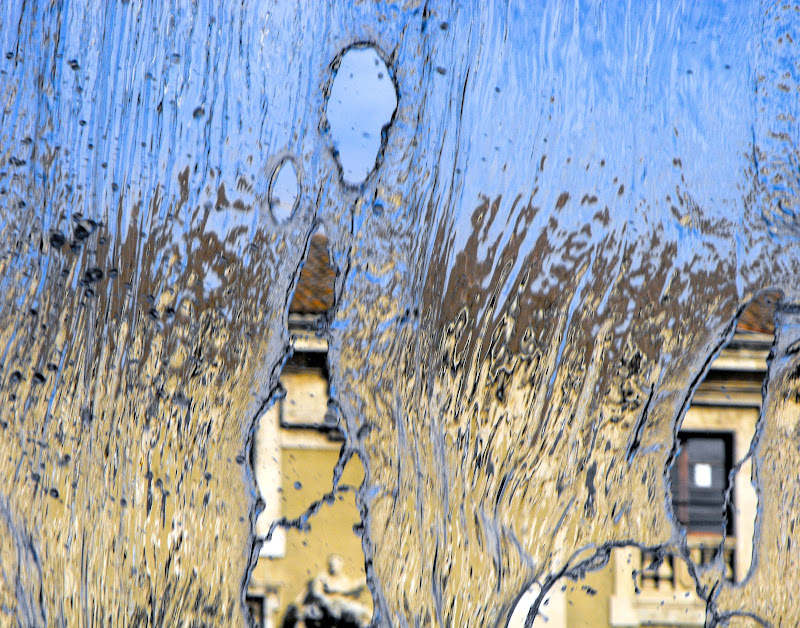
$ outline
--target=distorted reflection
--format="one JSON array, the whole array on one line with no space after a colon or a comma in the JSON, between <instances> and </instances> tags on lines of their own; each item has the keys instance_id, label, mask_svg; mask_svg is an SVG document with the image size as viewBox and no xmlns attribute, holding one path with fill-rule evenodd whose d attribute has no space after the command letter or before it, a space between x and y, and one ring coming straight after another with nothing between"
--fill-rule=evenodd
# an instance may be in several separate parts
<instances>
[{"instance_id":1,"label":"distorted reflection","mask_svg":"<svg viewBox=\"0 0 800 628\"><path fill-rule=\"evenodd\" d=\"M298 202L299 186L297 171L293 161L287 158L281 162L273 175L270 187L270 208L276 221L284 222L290 218Z\"/></svg>"},{"instance_id":2,"label":"distorted reflection","mask_svg":"<svg viewBox=\"0 0 800 628\"><path fill-rule=\"evenodd\" d=\"M343 564L341 557L334 554L328 557L328 569L320 573L308 583L307 588L288 609L282 625L283 628L360 628L368 626L372 611L358 601L359 596L366 591L366 578L354 579L348 578L342 574Z\"/></svg>"},{"instance_id":3,"label":"distorted reflection","mask_svg":"<svg viewBox=\"0 0 800 628\"><path fill-rule=\"evenodd\" d=\"M376 626L501 626L510 621L637 626L669 623L800 625L800 201L800 73L800 8L793 2L394 2L243 0L234 3L38 2L8 0L0 18L0 625L245 625L248 615L274 627L294 608L295 622L371 616ZM761 317L745 309L768 294Z\"/></svg>"},{"instance_id":4,"label":"distorted reflection","mask_svg":"<svg viewBox=\"0 0 800 628\"><path fill-rule=\"evenodd\" d=\"M283 368L280 378L282 392L260 420L252 454L256 478L265 506L257 521L256 534L264 542L248 588L249 599L256 600L263 611L260 626L267 628L286 627L362 626L368 625L372 607L364 572L364 557L354 528L360 524L360 517L354 502L354 488L360 484L362 475L357 459L350 460L341 472L334 490L332 486L343 438L335 403L330 398L326 341L324 333L327 313L333 302L334 271L329 262L326 235L317 232L310 240L308 252L290 305L289 326L292 353ZM278 520L286 522L270 531L272 522Z\"/></svg>"},{"instance_id":5,"label":"distorted reflection","mask_svg":"<svg viewBox=\"0 0 800 628\"><path fill-rule=\"evenodd\" d=\"M767 356L774 340L775 295L766 294L751 302L743 312L732 339L722 349L695 392L678 434L678 450L670 468L672 508L676 518L686 532L684 556L657 548L650 549L623 547L611 549L604 568L558 579L543 598L538 599L539 589L532 590L520 600L508 628L522 627L532 604L537 616L532 625L562 628L592 624L625 627L651 625L699 627L707 624L706 601L698 596L690 569L701 568L720 571L727 582L741 581L750 567L758 498L750 481L752 449L762 398L761 394L767 367Z\"/></svg>"}]
</instances>

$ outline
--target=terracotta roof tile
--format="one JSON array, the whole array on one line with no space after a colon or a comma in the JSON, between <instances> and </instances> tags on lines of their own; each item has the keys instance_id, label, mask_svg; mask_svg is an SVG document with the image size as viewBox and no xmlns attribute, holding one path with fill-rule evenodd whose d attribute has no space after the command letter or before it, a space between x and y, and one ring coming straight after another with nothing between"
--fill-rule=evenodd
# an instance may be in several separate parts
<instances>
[{"instance_id":1,"label":"terracotta roof tile","mask_svg":"<svg viewBox=\"0 0 800 628\"><path fill-rule=\"evenodd\" d=\"M290 312L298 314L320 314L326 312L333 304L335 272L330 263L327 247L327 237L321 234L315 234L311 240L307 259L302 269L294 297L290 305Z\"/></svg>"},{"instance_id":2,"label":"terracotta roof tile","mask_svg":"<svg viewBox=\"0 0 800 628\"><path fill-rule=\"evenodd\" d=\"M745 309L738 322L737 331L742 332L753 332L769 334L774 334L775 330L774 325L774 314L779 295L774 293L766 293L752 300Z\"/></svg>"},{"instance_id":3,"label":"terracotta roof tile","mask_svg":"<svg viewBox=\"0 0 800 628\"><path fill-rule=\"evenodd\" d=\"M295 294L290 307L290 312L298 314L322 314L332 307L334 287L335 272L330 263L327 247L327 236L316 233L312 238L307 259L302 270ZM773 316L778 295L767 293L753 300L745 309L738 322L737 331L774 334Z\"/></svg>"}]
</instances>

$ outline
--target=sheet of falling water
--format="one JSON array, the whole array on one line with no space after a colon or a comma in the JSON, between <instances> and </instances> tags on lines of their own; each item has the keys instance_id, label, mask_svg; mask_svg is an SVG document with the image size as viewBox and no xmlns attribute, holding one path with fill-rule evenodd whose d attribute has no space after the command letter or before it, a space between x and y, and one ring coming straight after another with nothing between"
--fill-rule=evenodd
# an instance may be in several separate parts
<instances>
[{"instance_id":1,"label":"sheet of falling water","mask_svg":"<svg viewBox=\"0 0 800 628\"><path fill-rule=\"evenodd\" d=\"M796 471L798 271L798 13L794 3L467 3L460 9L443 2L105 3L54 5L11 0L0 17L0 282L1 403L0 408L0 611L10 624L243 624L242 593L254 555L255 487L247 460L255 424L271 394L287 350L286 310L311 233L324 224L339 277L328 334L331 372L350 448L363 461L367 478L359 493L365 530L363 545L379 625L503 625L521 591L598 565L611 545L630 544L686 551L668 505L666 473L677 429L691 392L747 302L765 289L781 291L776 346L754 460L761 499L753 573L734 587L714 571L694 572L712 623L733 613L789 625L798 622L796 530L799 508ZM346 51L371 48L396 89L378 144L369 130L367 168L355 167L328 107Z\"/></svg>"}]
</instances>

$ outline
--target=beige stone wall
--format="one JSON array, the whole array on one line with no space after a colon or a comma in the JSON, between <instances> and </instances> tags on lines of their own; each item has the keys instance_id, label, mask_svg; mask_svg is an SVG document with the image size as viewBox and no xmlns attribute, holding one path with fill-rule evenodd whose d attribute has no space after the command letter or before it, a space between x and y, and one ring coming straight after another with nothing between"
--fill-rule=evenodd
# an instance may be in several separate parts
<instances>
[{"instance_id":1,"label":"beige stone wall","mask_svg":"<svg viewBox=\"0 0 800 628\"><path fill-rule=\"evenodd\" d=\"M322 422L327 408L327 383L318 371L284 373L281 379L287 391L286 398L263 416L256 437L256 476L266 507L257 523L257 534L265 535L271 521L282 516L292 518L301 515L310 504L331 489L331 480L341 444L328 438L323 432L297 427ZM641 555L636 547L614 549L609 565L577 582L565 579L555 584L541 610L548 620L534 623L547 628L658 625L663 618L663 626L703 626L704 603L696 596L686 568L676 567L681 585L677 590L646 590L635 594L631 571L641 567ZM265 548L252 576L251 592L269 597L268 625L279 625L287 606L301 595L310 580L326 569L328 557L335 553L342 557L347 578L363 578L364 568L360 540L352 529L360 521L352 491L343 491L309 520L311 530L305 534L295 530L279 531ZM757 391L739 392L735 400L729 399L718 390L699 390L698 404L690 408L681 427L685 430L734 432L734 462L745 458L758 416ZM735 537L737 578L742 580L749 568L757 500L750 478L750 461L744 462L735 480ZM524 625L527 609L539 593L535 586L521 599L510 626L514 628ZM349 462L341 482L354 488L360 484L364 473L357 459ZM305 350L324 350L318 339L303 339ZM371 608L370 595L365 591L360 601Z\"/></svg>"},{"instance_id":2,"label":"beige stone wall","mask_svg":"<svg viewBox=\"0 0 800 628\"><path fill-rule=\"evenodd\" d=\"M353 528L360 520L352 491L341 492L331 505L326 504L310 520L311 531L304 533L294 530L286 531L285 557L260 559L252 575L251 590L255 593L274 591L276 608L273 617L278 626L287 608L304 590L310 580L326 569L329 555L336 553L344 559L344 574L351 578L363 577L364 569L360 538L354 532ZM338 456L338 447L317 447L308 446L282 448L281 512L288 517L298 517L309 504L330 489L333 472ZM358 460L354 458L347 465L342 480L345 485L357 487L363 479L363 470ZM371 598L366 590L358 600L371 608ZM317 435L309 435L309 440L313 442Z\"/></svg>"},{"instance_id":3,"label":"beige stone wall","mask_svg":"<svg viewBox=\"0 0 800 628\"><path fill-rule=\"evenodd\" d=\"M255 437L254 473L265 507L256 523L256 534L264 539L272 522L282 517L293 519L300 517L312 503L331 491L334 471L342 442L330 439L326 433L306 426L323 424L328 402L328 383L319 369L288 370L279 378L286 394L261 417ZM363 469L358 458L353 458L345 468L338 493L332 504L325 503L308 521L310 528L306 533L295 529L276 529L270 542L265 542L251 578L249 593L266 598L266 627L279 626L288 606L304 593L310 581L327 569L329 556L336 553L343 559L343 575L351 580L364 579L364 561L360 538L354 533L354 526L361 522L353 493L363 480ZM292 333L295 351L325 352L325 342L308 333ZM371 609L371 596L366 588L357 601Z\"/></svg>"}]
</instances>

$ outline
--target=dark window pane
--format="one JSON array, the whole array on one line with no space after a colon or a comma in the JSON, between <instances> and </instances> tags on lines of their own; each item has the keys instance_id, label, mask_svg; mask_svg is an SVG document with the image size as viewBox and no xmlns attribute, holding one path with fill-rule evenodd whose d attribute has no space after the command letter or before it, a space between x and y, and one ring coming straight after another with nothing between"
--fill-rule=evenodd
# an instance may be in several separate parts
<instances>
[{"instance_id":1,"label":"dark window pane","mask_svg":"<svg viewBox=\"0 0 800 628\"><path fill-rule=\"evenodd\" d=\"M732 532L732 504L728 511L726 520L725 495L731 463L732 435L728 433L704 434L681 432L679 436L680 448L670 472L672 487L673 510L678 520L686 527L688 532L715 533Z\"/></svg>"},{"instance_id":2,"label":"dark window pane","mask_svg":"<svg viewBox=\"0 0 800 628\"><path fill-rule=\"evenodd\" d=\"M246 596L246 603L250 616L253 620L256 627L263 627L265 624L264 619L264 598L260 596Z\"/></svg>"}]
</instances>

